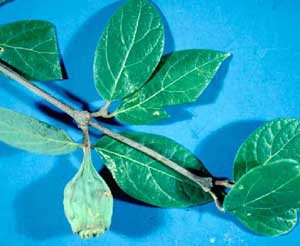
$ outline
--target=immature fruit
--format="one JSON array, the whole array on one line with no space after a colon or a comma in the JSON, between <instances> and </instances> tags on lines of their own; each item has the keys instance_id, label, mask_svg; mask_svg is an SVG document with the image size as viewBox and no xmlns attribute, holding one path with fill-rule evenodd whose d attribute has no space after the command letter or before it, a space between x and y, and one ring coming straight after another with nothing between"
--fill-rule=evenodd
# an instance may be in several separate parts
<instances>
[{"instance_id":1,"label":"immature fruit","mask_svg":"<svg viewBox=\"0 0 300 246\"><path fill-rule=\"evenodd\" d=\"M104 233L109 227L111 223L113 203L113 199L109 188L105 182L97 172L92 163L90 150L84 150L84 157L80 169L70 182L66 186L64 192L64 208L65 214L71 226L74 233L78 233L83 239L88 239L92 237L96 237Z\"/></svg>"}]
</instances>

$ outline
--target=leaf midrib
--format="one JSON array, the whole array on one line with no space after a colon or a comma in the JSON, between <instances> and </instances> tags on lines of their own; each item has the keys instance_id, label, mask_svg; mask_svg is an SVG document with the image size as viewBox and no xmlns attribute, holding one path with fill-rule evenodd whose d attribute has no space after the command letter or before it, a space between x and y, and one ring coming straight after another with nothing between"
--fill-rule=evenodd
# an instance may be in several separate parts
<instances>
[{"instance_id":1,"label":"leaf midrib","mask_svg":"<svg viewBox=\"0 0 300 246\"><path fill-rule=\"evenodd\" d=\"M143 7L141 3L140 6L137 19L135 26L135 31L134 29L133 37L129 46L126 52L125 57L125 58L122 63L121 66L120 70L115 80L115 82L112 88L111 93L110 100L112 100L114 96L115 92L120 80L120 78L124 69L125 69L128 58L131 51L135 42L137 32L140 20L142 8Z\"/></svg>"},{"instance_id":2,"label":"leaf midrib","mask_svg":"<svg viewBox=\"0 0 300 246\"><path fill-rule=\"evenodd\" d=\"M6 44L0 43L0 47L5 47L17 50L24 50L30 52L36 53L39 54L43 54L56 55L59 53L55 52L41 51L39 51L32 49L24 47L16 46L14 46Z\"/></svg>"},{"instance_id":3,"label":"leaf midrib","mask_svg":"<svg viewBox=\"0 0 300 246\"><path fill-rule=\"evenodd\" d=\"M178 81L192 73L197 70L204 66L210 64L220 58L218 57L219 58L215 58L212 60L203 64L201 64L201 66L196 67L182 75L178 78L173 81L167 85L163 87L162 87L156 92L146 99L145 100L128 108L126 108L122 110L116 111L116 114L118 114L126 112L138 107L142 107L142 105L146 103L153 98L169 87L171 86ZM175 62L175 65L174 64L170 67L166 73L162 82L163 83L168 74L171 68L172 69L176 64ZM159 106L161 107L165 106L163 105ZM176 62L178 63L179 63L180 60ZM184 58L180 59L183 60ZM149 83L151 82L150 80Z\"/></svg>"},{"instance_id":4,"label":"leaf midrib","mask_svg":"<svg viewBox=\"0 0 300 246\"><path fill-rule=\"evenodd\" d=\"M267 160L263 161L265 162L261 164L263 165L266 165L272 158L279 154L280 154L281 151L284 150L285 147L297 137L300 136L300 133L298 133L295 135L290 139L281 147L280 148L280 149L273 154L271 155L270 156ZM274 143L274 142L273 140L272 147ZM290 124L293 123L292 121ZM298 124L297 129L299 126Z\"/></svg>"},{"instance_id":5,"label":"leaf midrib","mask_svg":"<svg viewBox=\"0 0 300 246\"><path fill-rule=\"evenodd\" d=\"M144 167L144 168L148 168L158 172L169 177L181 182L194 186L198 188L199 188L199 186L191 182L179 178L162 171L158 169L148 166L141 162L140 162L137 160L130 158L127 156L120 154L116 152L110 151L106 149L101 148L96 146L95 149L99 151L100 152L104 152L109 153L113 155L118 156L118 157L126 159Z\"/></svg>"},{"instance_id":6,"label":"leaf midrib","mask_svg":"<svg viewBox=\"0 0 300 246\"><path fill-rule=\"evenodd\" d=\"M5 40L4 39L5 43L9 43L17 37L19 37L23 35L26 35L28 31L36 31L34 32L43 31L46 29L50 29L50 32L53 27L51 26L47 27L45 26L41 27L31 26L32 29L28 30L27 31L27 27L28 23L24 24L26 25L25 28L22 29L22 31L20 31L14 34L13 36L7 38L10 38ZM0 26L0 33L2 28ZM43 24L47 24L45 23L47 22L43 23ZM5 27L7 26L3 26L3 28ZM15 24L17 23L12 23ZM41 22L43 22L42 20Z\"/></svg>"},{"instance_id":7,"label":"leaf midrib","mask_svg":"<svg viewBox=\"0 0 300 246\"><path fill-rule=\"evenodd\" d=\"M285 186L292 182L299 177L300 177L300 173L297 174L299 175L297 175L291 179L286 182L282 184L278 187L267 193L261 196L254 199L243 204L242 203L242 207L246 207L250 204L255 203L257 201L264 199L264 198L269 196L274 193L275 193ZM255 185L257 182L254 184ZM253 209L255 209L254 207Z\"/></svg>"},{"instance_id":8,"label":"leaf midrib","mask_svg":"<svg viewBox=\"0 0 300 246\"><path fill-rule=\"evenodd\" d=\"M31 133L28 131L19 130L18 128L15 128L3 121L0 121L0 126L1 124L4 125L9 129L11 129L12 130L5 133L9 133L11 135L17 134L17 133L25 135L35 138L39 138L49 142L54 142L63 143L71 145L75 145L77 146L79 144L70 141L66 141L54 139L48 138L40 135L36 135ZM64 133L63 134L68 140L72 140ZM16 132L16 133L12 133L12 132Z\"/></svg>"}]
</instances>

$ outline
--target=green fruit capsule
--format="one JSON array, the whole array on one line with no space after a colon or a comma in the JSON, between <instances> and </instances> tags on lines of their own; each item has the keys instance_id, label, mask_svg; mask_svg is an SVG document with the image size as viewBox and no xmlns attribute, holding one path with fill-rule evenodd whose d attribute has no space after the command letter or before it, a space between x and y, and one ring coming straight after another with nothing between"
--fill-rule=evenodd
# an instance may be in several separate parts
<instances>
[{"instance_id":1,"label":"green fruit capsule","mask_svg":"<svg viewBox=\"0 0 300 246\"><path fill-rule=\"evenodd\" d=\"M82 164L78 172L66 186L64 192L64 208L65 214L72 228L73 232L79 234L80 237L84 239L88 239L92 237L97 237L104 233L110 226L111 222L113 207L113 198L110 189L106 183L94 168L91 158L90 149L84 149L84 155Z\"/></svg>"}]
</instances>

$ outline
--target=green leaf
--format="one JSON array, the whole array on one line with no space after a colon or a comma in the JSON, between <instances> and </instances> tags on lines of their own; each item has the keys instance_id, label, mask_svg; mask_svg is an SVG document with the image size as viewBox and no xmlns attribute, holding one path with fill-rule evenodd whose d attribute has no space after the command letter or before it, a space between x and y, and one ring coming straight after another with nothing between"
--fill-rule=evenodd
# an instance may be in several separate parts
<instances>
[{"instance_id":1,"label":"green leaf","mask_svg":"<svg viewBox=\"0 0 300 246\"><path fill-rule=\"evenodd\" d=\"M120 8L113 16L107 26L100 40L96 50L94 64L94 77L96 89L103 98L109 101L116 99L121 99L139 89L149 78L155 69L162 55L164 43L164 38L163 25L159 14L155 7L146 0L128 0L125 5Z\"/></svg>"},{"instance_id":2,"label":"green leaf","mask_svg":"<svg viewBox=\"0 0 300 246\"><path fill-rule=\"evenodd\" d=\"M0 5L1 5L10 1L12 0L0 0Z\"/></svg>"},{"instance_id":3,"label":"green leaf","mask_svg":"<svg viewBox=\"0 0 300 246\"><path fill-rule=\"evenodd\" d=\"M154 76L142 89L125 99L115 113L116 117L121 121L133 124L150 124L168 117L168 114L161 108L168 106L195 102L200 95L208 85L222 63L230 54L211 50L186 50L172 53L172 54L165 57L162 61L159 69Z\"/></svg>"},{"instance_id":4,"label":"green leaf","mask_svg":"<svg viewBox=\"0 0 300 246\"><path fill-rule=\"evenodd\" d=\"M86 239L103 234L110 226L113 212L113 198L110 190L106 183L94 168L91 158L90 150L84 149L84 158L80 169L70 182L66 186L64 192L64 211L74 233L78 233L82 238Z\"/></svg>"},{"instance_id":5,"label":"green leaf","mask_svg":"<svg viewBox=\"0 0 300 246\"><path fill-rule=\"evenodd\" d=\"M7 109L0 107L0 140L8 144L31 152L57 155L58 154L63 154L71 152L75 150L80 147L80 146L71 139L66 132L62 130L45 123L38 120L17 112Z\"/></svg>"},{"instance_id":6,"label":"green leaf","mask_svg":"<svg viewBox=\"0 0 300 246\"><path fill-rule=\"evenodd\" d=\"M266 165L256 167L252 169L240 178L225 198L223 206L226 211L229 211L236 215L244 223L249 227L253 229L257 226L262 226L263 222L267 224L263 225L275 228L283 233L289 231L293 226L295 218L290 218L287 212L293 213L292 209L296 209L300 207L300 166L298 162L294 160L286 159L287 160L275 161ZM256 233L267 233L266 229L257 229ZM287 219L286 225L280 224L284 218ZM274 229L273 232L267 232L270 233L277 233Z\"/></svg>"},{"instance_id":7,"label":"green leaf","mask_svg":"<svg viewBox=\"0 0 300 246\"><path fill-rule=\"evenodd\" d=\"M281 214L273 213L273 216L271 210L267 215L262 211L252 211L250 208L245 211L234 211L233 214L247 227L251 230L258 234L269 236L277 236L285 234L289 232L296 226L297 222L297 210L293 209L290 210Z\"/></svg>"},{"instance_id":8,"label":"green leaf","mask_svg":"<svg viewBox=\"0 0 300 246\"><path fill-rule=\"evenodd\" d=\"M286 160L276 161L263 166L259 166L252 169L240 178L226 197L224 204L226 210L230 211L250 208L254 210L271 210L276 211L279 213L283 213L292 208L296 208L300 207L300 166L298 162L287 158Z\"/></svg>"},{"instance_id":9,"label":"green leaf","mask_svg":"<svg viewBox=\"0 0 300 246\"><path fill-rule=\"evenodd\" d=\"M235 180L239 180L244 174L253 168L258 166L265 165L277 160L292 159L300 163L300 120L292 119L277 119L267 123L255 131L244 143L240 148L236 156L234 164L234 174Z\"/></svg>"},{"instance_id":10,"label":"green leaf","mask_svg":"<svg viewBox=\"0 0 300 246\"><path fill-rule=\"evenodd\" d=\"M46 81L62 79L62 75L55 31L54 26L49 22L33 20L27 20L25 21L20 21L5 25L0 27L0 59L4 61L28 79L39 81Z\"/></svg>"},{"instance_id":11,"label":"green leaf","mask_svg":"<svg viewBox=\"0 0 300 246\"><path fill-rule=\"evenodd\" d=\"M209 202L211 199L210 195L202 190L199 186L186 178L143 153L105 135L98 141L95 148L102 156L107 167L111 172L114 178L122 190L131 196L142 201L156 206L167 207L185 207ZM124 133L123 135L140 143L156 151L187 169L191 169L198 172L200 176L210 176L202 164L195 156L182 146L167 138L157 135L141 133Z\"/></svg>"}]
</instances>

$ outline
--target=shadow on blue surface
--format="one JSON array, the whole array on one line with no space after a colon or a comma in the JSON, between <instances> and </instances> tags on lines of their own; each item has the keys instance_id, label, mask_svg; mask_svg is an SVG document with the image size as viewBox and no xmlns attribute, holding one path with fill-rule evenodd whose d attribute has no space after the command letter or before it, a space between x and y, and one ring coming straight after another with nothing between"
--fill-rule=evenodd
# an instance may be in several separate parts
<instances>
[{"instance_id":1,"label":"shadow on blue surface","mask_svg":"<svg viewBox=\"0 0 300 246\"><path fill-rule=\"evenodd\" d=\"M152 206L137 200L131 197L124 192L123 192L114 179L111 173L108 169L109 168L104 167L99 173L103 178L106 182L112 191L113 197L119 200L124 201L135 204L140 205L151 207L153 207Z\"/></svg>"},{"instance_id":2,"label":"shadow on blue surface","mask_svg":"<svg viewBox=\"0 0 300 246\"><path fill-rule=\"evenodd\" d=\"M230 63L233 58L233 55L232 55L224 61L217 72L214 77L205 90L200 96L196 103L192 105L195 106L209 104L214 103L223 87L224 81L228 72Z\"/></svg>"},{"instance_id":3,"label":"shadow on blue surface","mask_svg":"<svg viewBox=\"0 0 300 246\"><path fill-rule=\"evenodd\" d=\"M15 148L8 145L4 143L0 142L0 155L1 157L6 156L14 155L16 154L16 150Z\"/></svg>"},{"instance_id":4,"label":"shadow on blue surface","mask_svg":"<svg viewBox=\"0 0 300 246\"><path fill-rule=\"evenodd\" d=\"M127 202L124 202L119 200L115 200L114 209L114 213L113 217L111 230L117 233L123 234L129 237L143 237L152 233L157 230L159 230L162 225L163 227L164 215L164 210L160 208L149 208L149 206L140 205Z\"/></svg>"},{"instance_id":5,"label":"shadow on blue surface","mask_svg":"<svg viewBox=\"0 0 300 246\"><path fill-rule=\"evenodd\" d=\"M24 87L21 86L14 82L8 78L4 78L2 77L0 81L1 90L5 91L9 91L10 95L17 95L18 100L24 102L28 102L29 105L32 101L33 101L32 96L29 91L24 90ZM9 108L8 106L7 108Z\"/></svg>"},{"instance_id":6,"label":"shadow on blue surface","mask_svg":"<svg viewBox=\"0 0 300 246\"><path fill-rule=\"evenodd\" d=\"M219 211L216 207L214 203L210 203L203 206L198 206L193 208L201 214L206 213L208 213L214 216L214 217L218 217L225 221L231 221L244 231L250 234L256 235L258 235L254 233L246 227L234 216L231 213L227 212L226 213Z\"/></svg>"},{"instance_id":7,"label":"shadow on blue surface","mask_svg":"<svg viewBox=\"0 0 300 246\"><path fill-rule=\"evenodd\" d=\"M104 168L99 174L104 178L106 182L109 186L115 199L114 207L114 211L112 225L111 230L131 237L142 237L149 234L154 231L159 229L159 227L162 223L163 217L163 210L144 203L133 198L129 196L119 188L108 169Z\"/></svg>"},{"instance_id":8,"label":"shadow on blue surface","mask_svg":"<svg viewBox=\"0 0 300 246\"><path fill-rule=\"evenodd\" d=\"M111 16L122 3L118 2L110 5L98 11L84 22L82 26L78 27L78 30L72 38L63 56L66 66L69 77L72 81L72 85L71 92L81 98L82 100L87 102L100 101L101 99L96 90L94 86L93 77L93 67L94 53L99 39L108 21ZM85 94L82 94L83 90ZM64 96L68 96L66 93ZM84 90L82 88L84 85Z\"/></svg>"},{"instance_id":9,"label":"shadow on blue surface","mask_svg":"<svg viewBox=\"0 0 300 246\"><path fill-rule=\"evenodd\" d=\"M17 195L14 201L15 221L16 231L20 234L36 240L44 240L50 238L72 233L64 214L63 203L63 191L66 184L72 177L76 170L72 169L72 165L69 165L70 161L67 157L60 157L54 165L53 169L45 176L33 182L21 190Z\"/></svg>"},{"instance_id":10,"label":"shadow on blue surface","mask_svg":"<svg viewBox=\"0 0 300 246\"><path fill-rule=\"evenodd\" d=\"M231 123L222 127L214 132L198 145L195 151L195 153L204 163L210 172L217 177L224 177L231 178L233 170L233 162L236 154L240 146L253 131L264 123L264 121L258 120L251 120L247 121L245 120Z\"/></svg>"}]
</instances>

